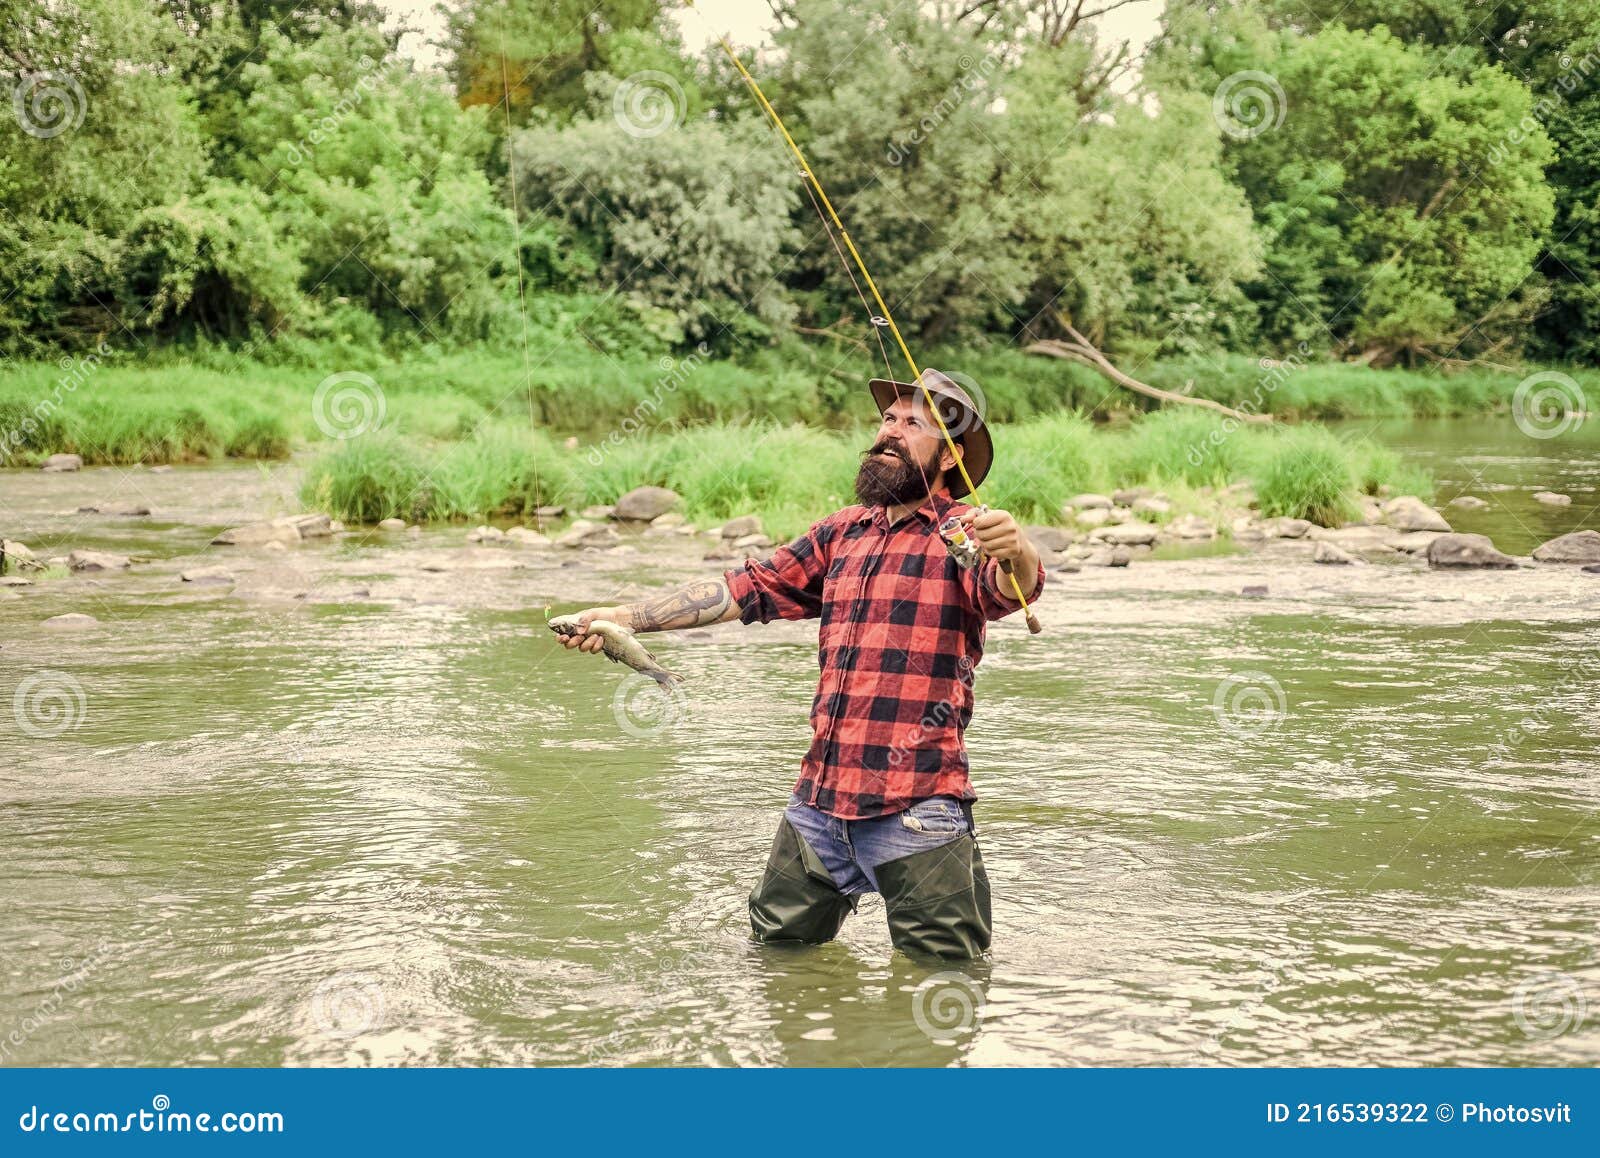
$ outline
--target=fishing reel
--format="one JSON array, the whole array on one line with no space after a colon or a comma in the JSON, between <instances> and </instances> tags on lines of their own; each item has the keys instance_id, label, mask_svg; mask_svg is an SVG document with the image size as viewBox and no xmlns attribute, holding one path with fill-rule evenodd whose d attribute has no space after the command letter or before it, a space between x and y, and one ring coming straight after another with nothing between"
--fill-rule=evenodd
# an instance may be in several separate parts
<instances>
[{"instance_id":1,"label":"fishing reel","mask_svg":"<svg viewBox=\"0 0 1600 1158\"><path fill-rule=\"evenodd\" d=\"M938 532L952 558L963 568L972 568L981 560L981 549L976 540L972 538L960 517L952 515L943 520L938 527ZM987 511L987 506L979 506L972 509L972 514L980 514Z\"/></svg>"}]
</instances>

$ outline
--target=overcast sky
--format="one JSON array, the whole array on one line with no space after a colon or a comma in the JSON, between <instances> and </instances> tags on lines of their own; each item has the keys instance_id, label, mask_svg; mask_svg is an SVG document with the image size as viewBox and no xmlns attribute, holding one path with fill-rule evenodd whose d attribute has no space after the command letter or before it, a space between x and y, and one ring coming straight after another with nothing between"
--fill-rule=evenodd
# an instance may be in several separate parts
<instances>
[{"instance_id":1,"label":"overcast sky","mask_svg":"<svg viewBox=\"0 0 1600 1158\"><path fill-rule=\"evenodd\" d=\"M765 0L697 0L695 11L683 10L676 13L687 44L698 47L710 41L717 32L725 33L738 45L752 45L768 39L772 17ZM437 43L443 38L444 17L436 0L376 0L389 15L390 26L402 25L415 30L401 40L401 52L425 67L439 66L443 59ZM1156 33L1163 0L1140 0L1105 16L1097 22L1107 43L1129 38L1140 48Z\"/></svg>"}]
</instances>

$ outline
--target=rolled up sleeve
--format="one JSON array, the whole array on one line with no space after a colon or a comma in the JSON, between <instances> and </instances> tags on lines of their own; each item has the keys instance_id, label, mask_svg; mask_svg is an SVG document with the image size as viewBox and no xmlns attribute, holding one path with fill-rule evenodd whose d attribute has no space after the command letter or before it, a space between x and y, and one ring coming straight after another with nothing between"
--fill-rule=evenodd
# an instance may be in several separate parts
<instances>
[{"instance_id":1,"label":"rolled up sleeve","mask_svg":"<svg viewBox=\"0 0 1600 1158\"><path fill-rule=\"evenodd\" d=\"M1016 599L1011 580L1001 571L998 560L989 558L976 571L976 602L985 619L992 622L1021 609L1022 604ZM1045 570L1041 559L1036 575L1035 587L1028 599L1036 603L1045 586Z\"/></svg>"},{"instance_id":2,"label":"rolled up sleeve","mask_svg":"<svg viewBox=\"0 0 1600 1158\"><path fill-rule=\"evenodd\" d=\"M781 619L795 620L818 617L821 612L824 580L828 564L828 548L834 533L833 521L829 519L815 524L806 534L779 548L766 560L748 560L743 567L726 572L725 577L730 592L741 611L740 620L746 624Z\"/></svg>"}]
</instances>

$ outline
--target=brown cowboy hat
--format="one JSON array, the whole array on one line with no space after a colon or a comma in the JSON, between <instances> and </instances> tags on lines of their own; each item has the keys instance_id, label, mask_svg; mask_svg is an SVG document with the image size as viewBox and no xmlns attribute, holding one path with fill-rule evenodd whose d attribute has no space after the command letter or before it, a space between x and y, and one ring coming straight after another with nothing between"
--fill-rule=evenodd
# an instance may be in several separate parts
<instances>
[{"instance_id":1,"label":"brown cowboy hat","mask_svg":"<svg viewBox=\"0 0 1600 1158\"><path fill-rule=\"evenodd\" d=\"M980 407L963 387L942 372L930 368L921 371L921 381L933 398L939 415L953 439L957 441L962 451L962 461L975 486L981 485L993 462L993 442L983 419ZM923 397L923 386L886 379L872 379L868 385L881 414L898 398L908 395ZM952 471L948 486L952 497L961 498L969 492L959 471Z\"/></svg>"}]
</instances>

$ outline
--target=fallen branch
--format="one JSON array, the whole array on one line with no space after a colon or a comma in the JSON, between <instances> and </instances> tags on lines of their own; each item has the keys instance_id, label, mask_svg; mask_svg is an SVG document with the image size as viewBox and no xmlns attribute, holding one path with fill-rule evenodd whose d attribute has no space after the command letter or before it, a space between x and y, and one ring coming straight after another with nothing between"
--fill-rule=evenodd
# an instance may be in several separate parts
<instances>
[{"instance_id":1,"label":"fallen branch","mask_svg":"<svg viewBox=\"0 0 1600 1158\"><path fill-rule=\"evenodd\" d=\"M1272 415L1246 413L1209 399L1173 393L1143 383L1120 371L1087 339L1063 319L1062 323L1071 341L1045 339L1034 342L1024 348L1024 352L1074 361L1094 369L1113 383L1131 391L1166 402L1202 407L1245 422L1268 424L1273 421Z\"/></svg>"}]
</instances>

